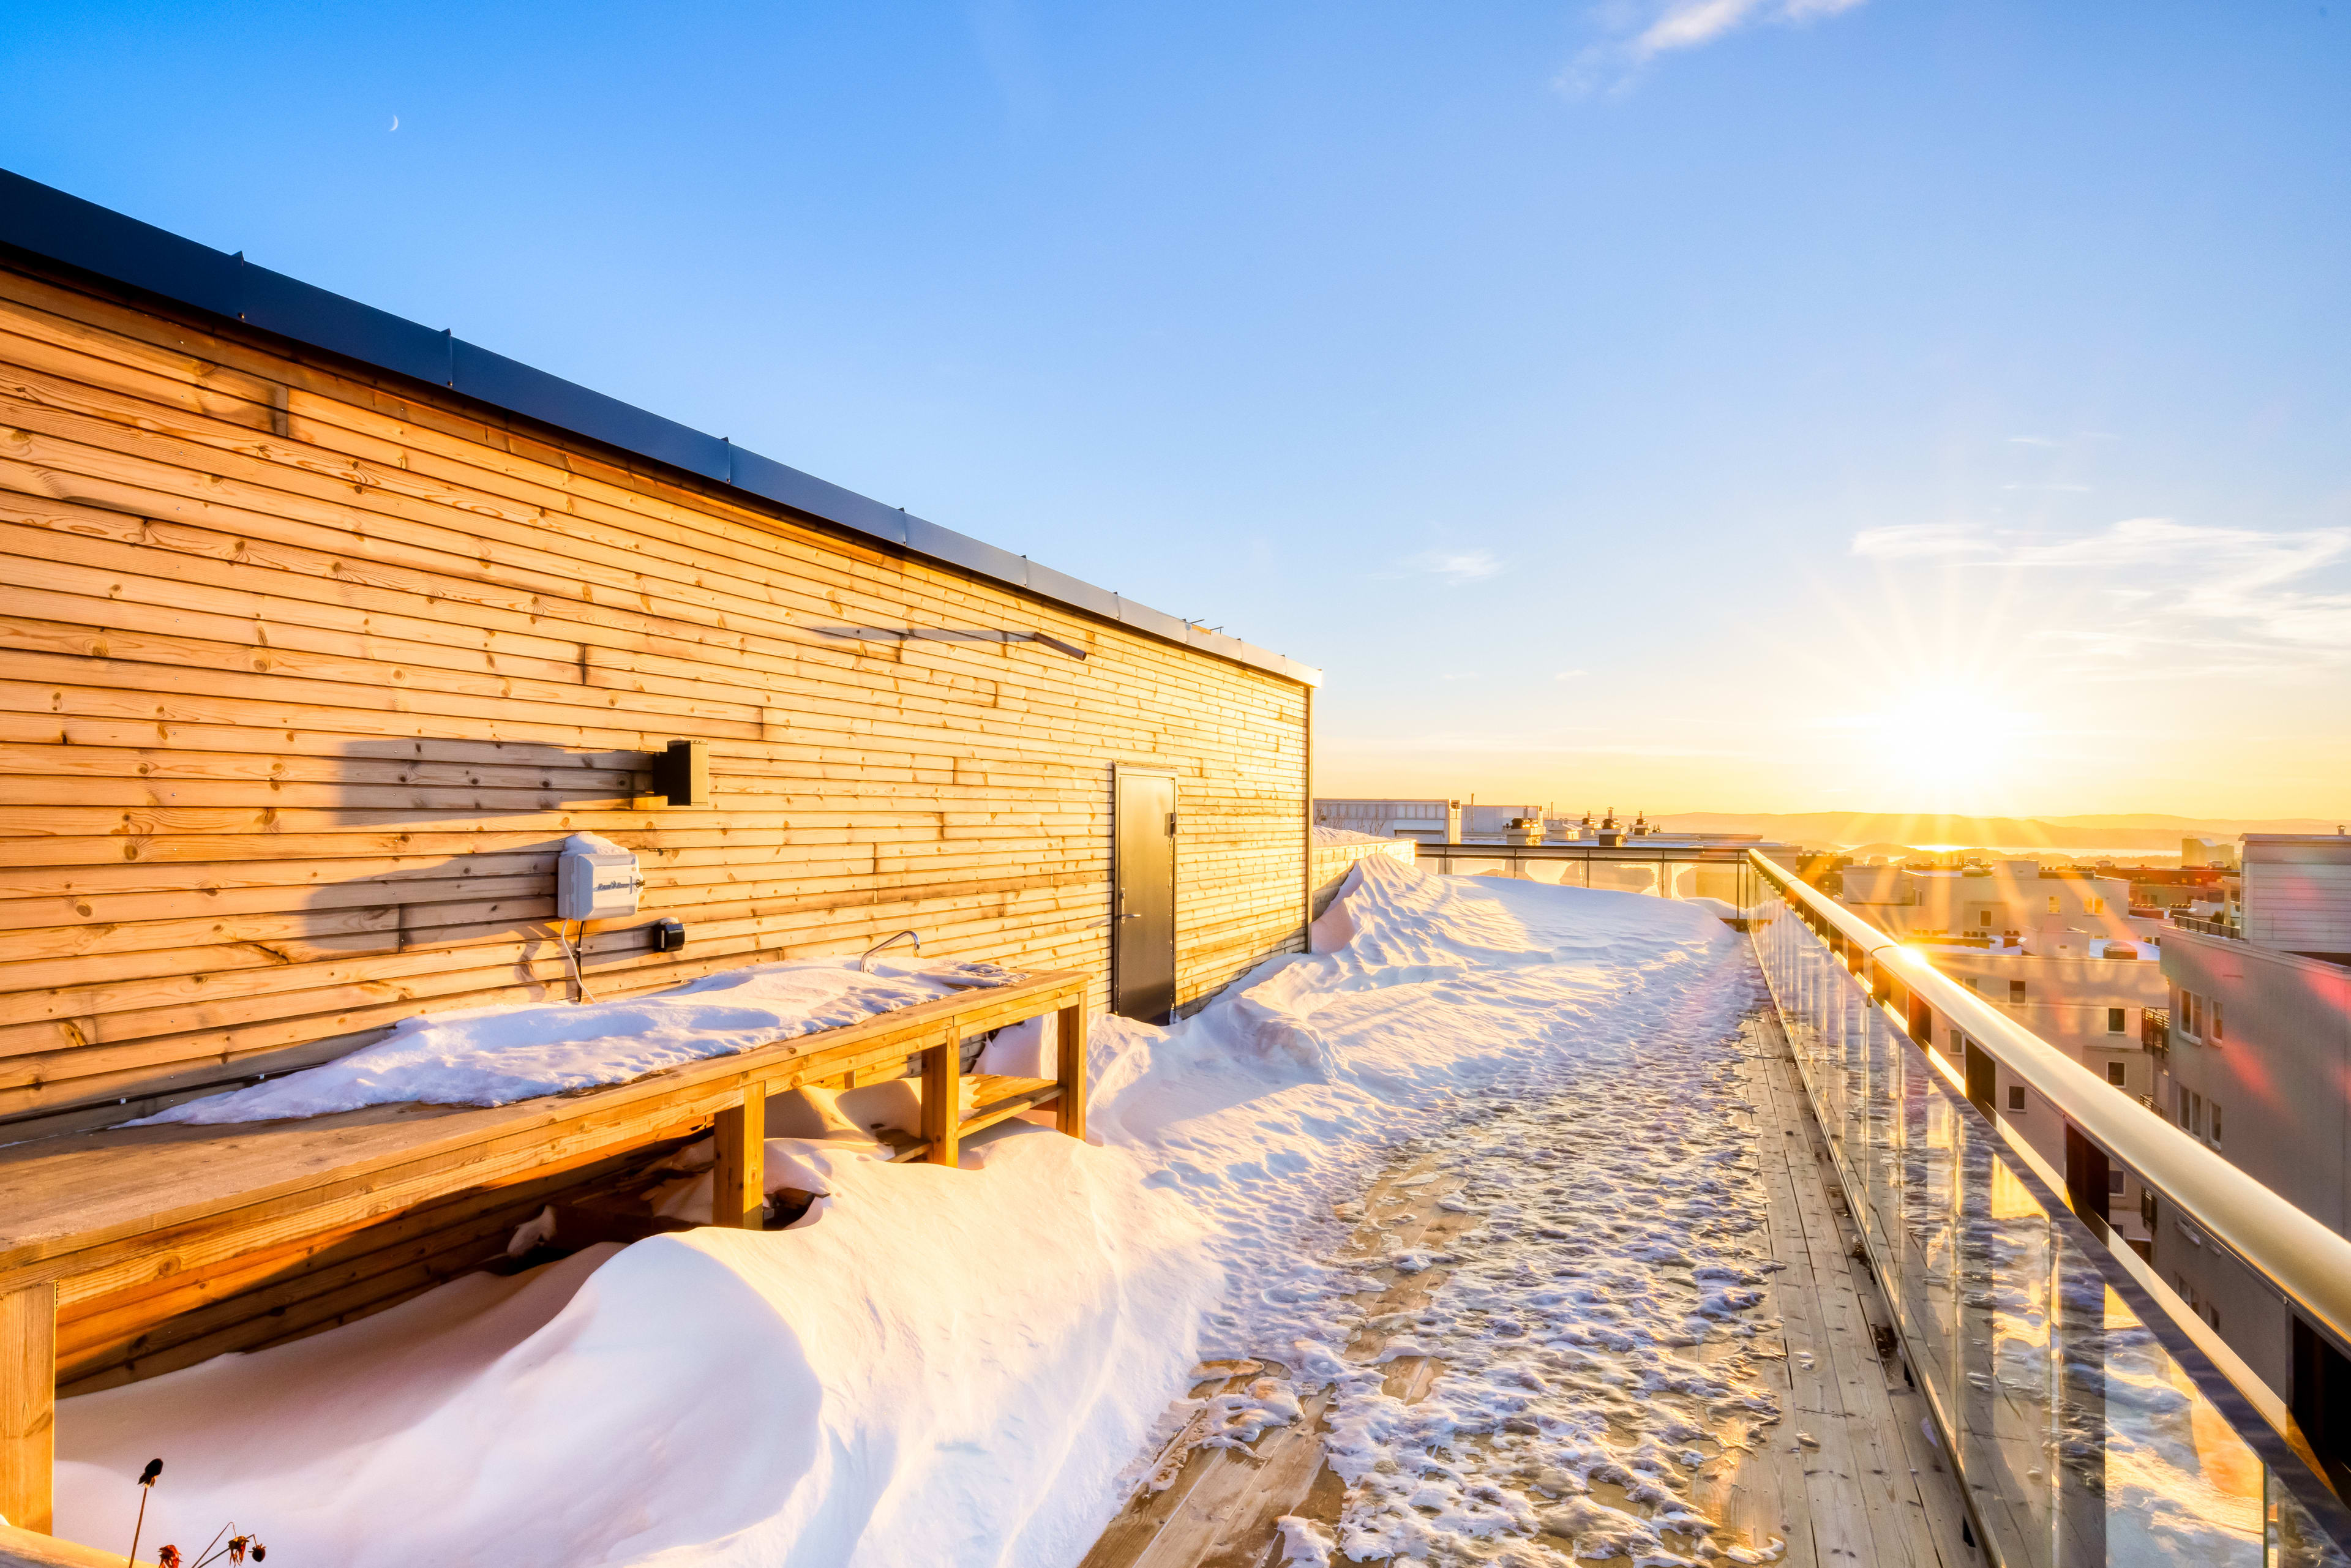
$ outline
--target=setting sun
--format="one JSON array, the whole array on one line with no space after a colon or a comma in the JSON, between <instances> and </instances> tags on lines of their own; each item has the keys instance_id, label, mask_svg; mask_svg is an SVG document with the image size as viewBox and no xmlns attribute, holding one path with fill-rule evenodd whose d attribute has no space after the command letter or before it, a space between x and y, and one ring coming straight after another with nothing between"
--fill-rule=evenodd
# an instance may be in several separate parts
<instances>
[{"instance_id":1,"label":"setting sun","mask_svg":"<svg viewBox=\"0 0 2351 1568\"><path fill-rule=\"evenodd\" d=\"M1995 684L1963 678L1940 678L1910 686L1884 705L1834 721L1852 738L1847 761L1853 792L1866 799L1900 802L1904 810L1927 812L1997 811L2014 809L2033 782L2038 740L2049 732L2044 718L2024 708Z\"/></svg>"}]
</instances>

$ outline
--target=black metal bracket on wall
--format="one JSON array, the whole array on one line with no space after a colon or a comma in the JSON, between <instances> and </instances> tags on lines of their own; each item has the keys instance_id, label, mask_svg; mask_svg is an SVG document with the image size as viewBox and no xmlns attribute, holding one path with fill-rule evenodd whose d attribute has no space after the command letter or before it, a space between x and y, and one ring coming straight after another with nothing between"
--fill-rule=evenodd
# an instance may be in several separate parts
<instances>
[{"instance_id":1,"label":"black metal bracket on wall","mask_svg":"<svg viewBox=\"0 0 2351 1568\"><path fill-rule=\"evenodd\" d=\"M671 741L664 751L653 753L651 778L653 793L665 797L668 805L674 807L705 807L711 804L711 778L708 742L680 739Z\"/></svg>"}]
</instances>

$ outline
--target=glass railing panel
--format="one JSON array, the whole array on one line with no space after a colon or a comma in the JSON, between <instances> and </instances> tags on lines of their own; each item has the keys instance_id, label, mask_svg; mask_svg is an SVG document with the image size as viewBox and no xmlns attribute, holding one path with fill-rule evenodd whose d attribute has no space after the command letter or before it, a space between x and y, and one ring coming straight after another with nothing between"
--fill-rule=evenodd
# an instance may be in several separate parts
<instances>
[{"instance_id":1,"label":"glass railing panel","mask_svg":"<svg viewBox=\"0 0 2351 1568\"><path fill-rule=\"evenodd\" d=\"M2158 1311L2068 1206L1769 884L1750 880L1747 913L1756 950L1902 1344L1904 1369L1935 1410L1932 1439L1954 1462L1991 1558L2005 1564L2193 1563L2234 1568L2351 1563L2245 1437L2246 1411L2224 1412L2208 1394L2218 1374L2184 1362L2181 1336L2156 1333L2145 1315Z\"/></svg>"},{"instance_id":2,"label":"glass railing panel","mask_svg":"<svg viewBox=\"0 0 2351 1568\"><path fill-rule=\"evenodd\" d=\"M1662 866L1654 862L1641 862L1594 858L1589 861L1588 886L1597 888L1648 894L1660 892Z\"/></svg>"}]
</instances>

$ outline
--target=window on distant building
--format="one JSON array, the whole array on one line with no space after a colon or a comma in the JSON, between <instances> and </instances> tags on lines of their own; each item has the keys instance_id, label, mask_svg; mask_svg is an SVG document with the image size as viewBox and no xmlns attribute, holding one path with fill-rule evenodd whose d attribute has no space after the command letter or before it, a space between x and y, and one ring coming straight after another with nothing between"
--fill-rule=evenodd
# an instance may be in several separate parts
<instances>
[{"instance_id":1,"label":"window on distant building","mask_svg":"<svg viewBox=\"0 0 2351 1568\"><path fill-rule=\"evenodd\" d=\"M2108 1172L2108 1187L2110 1197L2119 1197L2126 1193L2126 1172L2119 1166L2110 1166Z\"/></svg>"},{"instance_id":2,"label":"window on distant building","mask_svg":"<svg viewBox=\"0 0 2351 1568\"><path fill-rule=\"evenodd\" d=\"M2099 915L2103 913L2104 906L2102 898L2093 897L2085 900L2085 906L2086 912L2092 915Z\"/></svg>"},{"instance_id":3,"label":"window on distant building","mask_svg":"<svg viewBox=\"0 0 2351 1568\"><path fill-rule=\"evenodd\" d=\"M2009 1001L2013 1004L2020 1004L2025 1001L2027 994L2027 983L2020 979L2011 979L2009 983Z\"/></svg>"},{"instance_id":4,"label":"window on distant building","mask_svg":"<svg viewBox=\"0 0 2351 1568\"><path fill-rule=\"evenodd\" d=\"M1989 909L1979 910L1979 926L1982 928L1989 928L1992 925L1993 912Z\"/></svg>"},{"instance_id":5,"label":"window on distant building","mask_svg":"<svg viewBox=\"0 0 2351 1568\"><path fill-rule=\"evenodd\" d=\"M2220 1103L2214 1101L2210 1103L2210 1141L2216 1147L2222 1143L2222 1108Z\"/></svg>"},{"instance_id":6,"label":"window on distant building","mask_svg":"<svg viewBox=\"0 0 2351 1568\"><path fill-rule=\"evenodd\" d=\"M2008 1090L2008 1110L2012 1113L2022 1113L2026 1108L2026 1089L2022 1085L2011 1085Z\"/></svg>"},{"instance_id":7,"label":"window on distant building","mask_svg":"<svg viewBox=\"0 0 2351 1568\"><path fill-rule=\"evenodd\" d=\"M2123 1034L2126 1032L2126 1008L2111 1007L2106 1009L2106 1030L2109 1034Z\"/></svg>"},{"instance_id":8,"label":"window on distant building","mask_svg":"<svg viewBox=\"0 0 2351 1568\"><path fill-rule=\"evenodd\" d=\"M2225 1038L2223 1026L2222 1005L2217 998L2210 1003L2210 1038L2214 1041L2218 1042Z\"/></svg>"},{"instance_id":9,"label":"window on distant building","mask_svg":"<svg viewBox=\"0 0 2351 1568\"><path fill-rule=\"evenodd\" d=\"M2120 1061L2110 1061L2106 1065L2106 1074L2108 1082L2113 1086L2122 1087L2126 1085L2126 1064Z\"/></svg>"},{"instance_id":10,"label":"window on distant building","mask_svg":"<svg viewBox=\"0 0 2351 1568\"><path fill-rule=\"evenodd\" d=\"M2175 1090L2179 1120L2183 1130L2192 1130L2190 1098L2188 1091L2183 1088Z\"/></svg>"},{"instance_id":11,"label":"window on distant building","mask_svg":"<svg viewBox=\"0 0 2351 1568\"><path fill-rule=\"evenodd\" d=\"M2203 1136L2205 1118L2205 1102L2200 1093L2191 1092L2190 1099L2193 1118L2189 1129L2199 1137Z\"/></svg>"}]
</instances>

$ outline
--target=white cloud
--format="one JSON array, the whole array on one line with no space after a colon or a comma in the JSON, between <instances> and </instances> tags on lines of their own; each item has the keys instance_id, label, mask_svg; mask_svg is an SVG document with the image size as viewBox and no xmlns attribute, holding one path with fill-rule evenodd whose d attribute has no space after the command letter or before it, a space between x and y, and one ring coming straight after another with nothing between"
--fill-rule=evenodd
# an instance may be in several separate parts
<instances>
[{"instance_id":1,"label":"white cloud","mask_svg":"<svg viewBox=\"0 0 2351 1568\"><path fill-rule=\"evenodd\" d=\"M2265 581L2280 580L2323 566L2351 550L2351 528L2327 528L2297 533L2268 533L2247 529L2187 525L2162 517L2119 520L2101 533L2072 539L2018 545L2011 553L2017 564L2040 566L2145 564L2199 567L2228 574L2250 570Z\"/></svg>"},{"instance_id":2,"label":"white cloud","mask_svg":"<svg viewBox=\"0 0 2351 1568\"><path fill-rule=\"evenodd\" d=\"M1927 556L1952 556L1970 554L1993 549L1988 530L1963 524L1921 524L1883 527L1860 530L1854 536L1850 549L1855 555L1875 559L1902 559Z\"/></svg>"},{"instance_id":3,"label":"white cloud","mask_svg":"<svg viewBox=\"0 0 2351 1568\"><path fill-rule=\"evenodd\" d=\"M1585 92L1613 78L1622 86L1633 69L1664 54L1706 46L1735 31L1755 24L1803 25L1858 8L1866 0L1631 0L1603 5L1597 15L1606 37L1584 49L1562 75L1557 85L1570 92Z\"/></svg>"},{"instance_id":4,"label":"white cloud","mask_svg":"<svg viewBox=\"0 0 2351 1568\"><path fill-rule=\"evenodd\" d=\"M2236 673L2286 673L2351 662L2351 591L2342 591L2340 569L2351 563L2351 527L2289 532L2188 524L2165 517L2119 520L2095 533L2053 537L1949 523L1866 528L1853 536L1852 552L1866 559L1975 572L1990 569L2006 575L2003 589L1962 588L1962 598L1989 604L1999 598L2038 643L2140 676Z\"/></svg>"},{"instance_id":5,"label":"white cloud","mask_svg":"<svg viewBox=\"0 0 2351 1568\"><path fill-rule=\"evenodd\" d=\"M1703 45L1740 26L1761 6L1761 0L1674 0L1633 40L1632 50L1635 57L1646 58L1661 52Z\"/></svg>"},{"instance_id":6,"label":"white cloud","mask_svg":"<svg viewBox=\"0 0 2351 1568\"><path fill-rule=\"evenodd\" d=\"M1554 679L1561 682L1587 677L1588 672L1581 668L1560 671L1555 674Z\"/></svg>"},{"instance_id":7,"label":"white cloud","mask_svg":"<svg viewBox=\"0 0 2351 1568\"><path fill-rule=\"evenodd\" d=\"M1476 549L1458 551L1432 550L1409 558L1409 575L1436 576L1453 585L1459 585L1490 577L1500 570L1501 562L1489 549Z\"/></svg>"}]
</instances>

